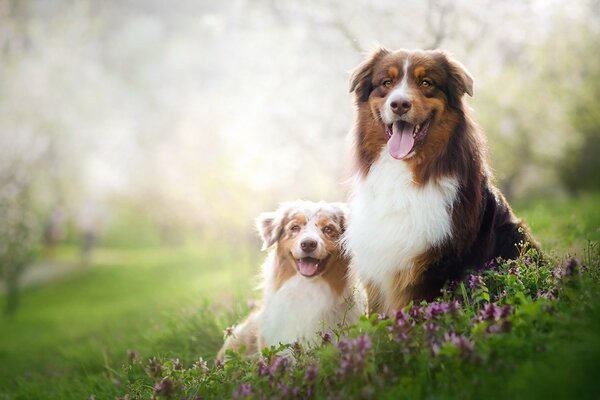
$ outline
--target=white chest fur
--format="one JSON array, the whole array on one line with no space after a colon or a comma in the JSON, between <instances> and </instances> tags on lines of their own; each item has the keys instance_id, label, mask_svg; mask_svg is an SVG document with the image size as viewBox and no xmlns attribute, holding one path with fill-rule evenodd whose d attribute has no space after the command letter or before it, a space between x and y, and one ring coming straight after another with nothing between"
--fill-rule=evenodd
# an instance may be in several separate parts
<instances>
[{"instance_id":1,"label":"white chest fur","mask_svg":"<svg viewBox=\"0 0 600 400\"><path fill-rule=\"evenodd\" d=\"M444 178L436 182L430 182L420 187L412 183L412 174L406 163L392 158L384 147L382 153L372 166L367 176L363 179L356 179L350 204L351 216L345 239L346 245L353 257L352 269L363 282L373 282L385 291L390 291L390 284L396 271L411 267L415 258L432 246L439 244L450 237L452 226L451 220L452 206L457 195L458 183L455 178Z\"/></svg>"},{"instance_id":2,"label":"white chest fur","mask_svg":"<svg viewBox=\"0 0 600 400\"><path fill-rule=\"evenodd\" d=\"M355 323L362 310L357 306L348 309L347 298L353 295L349 287L345 296L337 296L325 280L319 277L309 279L298 274L289 279L275 292L270 293L265 299L264 307L259 318L260 333L266 345L270 346L282 343L291 343L297 340L305 345L319 343L318 333L324 329L337 328L338 324L343 322L350 323Z\"/></svg>"}]
</instances>

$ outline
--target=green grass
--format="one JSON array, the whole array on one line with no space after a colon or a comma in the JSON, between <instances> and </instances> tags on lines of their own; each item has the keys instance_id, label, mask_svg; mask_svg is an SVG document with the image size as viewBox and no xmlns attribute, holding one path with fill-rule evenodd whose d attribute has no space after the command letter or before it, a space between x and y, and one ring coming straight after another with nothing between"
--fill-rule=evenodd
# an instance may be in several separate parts
<instances>
[{"instance_id":1,"label":"green grass","mask_svg":"<svg viewBox=\"0 0 600 400\"><path fill-rule=\"evenodd\" d=\"M22 293L20 308L14 317L0 321L0 394L29 393L23 398L52 398L62 390L60 397L81 398L92 393L86 382L95 382L106 385L109 368L116 367L130 349L156 350L153 341L163 340L173 322L187 309L197 308L210 298L214 303L234 307L235 300L250 294L249 278L256 273L259 263L257 252L246 248L234 249L210 241L197 247L121 250L99 249L91 266L83 267L68 277L50 285L28 289ZM198 337L197 349L202 350L202 338ZM203 352L211 353L215 350L211 347ZM166 340L165 352L171 350Z\"/></svg>"},{"instance_id":2,"label":"green grass","mask_svg":"<svg viewBox=\"0 0 600 400\"><path fill-rule=\"evenodd\" d=\"M123 395L134 384L152 384L121 368L127 359L127 349L134 349L143 360L153 356L164 358L176 357L189 364L200 356L211 359L221 344L223 328L244 312L244 299L252 294L253 276L257 273L261 258L257 248L231 247L212 239L192 245L169 248L143 248L99 249L92 264L63 279L45 286L29 288L22 293L20 309L14 318L0 320L0 399L58 398L81 399L93 394L99 399ZM577 385L579 378L598 364L598 301L590 297L592 312L571 318L567 316L583 312L572 304L561 305L564 318L554 324L549 350L540 353L539 359L525 358L510 377L503 375L498 383L488 376L491 387L513 393L521 389L544 393L559 383L568 388ZM558 257L569 252L581 254L588 240L599 240L600 214L600 194L588 194L572 200L546 200L515 205L516 213L527 221L544 249ZM578 367L569 372L559 368L563 359ZM61 258L77 255L69 248L60 250ZM555 385L547 385L545 375L551 375Z\"/></svg>"}]
</instances>

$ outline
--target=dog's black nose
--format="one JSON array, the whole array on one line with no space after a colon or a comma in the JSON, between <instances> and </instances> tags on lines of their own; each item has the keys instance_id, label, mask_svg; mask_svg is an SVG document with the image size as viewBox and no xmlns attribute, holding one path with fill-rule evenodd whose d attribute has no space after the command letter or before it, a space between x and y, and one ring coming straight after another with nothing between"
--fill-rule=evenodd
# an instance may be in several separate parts
<instances>
[{"instance_id":1,"label":"dog's black nose","mask_svg":"<svg viewBox=\"0 0 600 400\"><path fill-rule=\"evenodd\" d=\"M302 250L308 253L312 252L317 248L317 244L318 244L315 240L307 239L305 240L303 240L300 245Z\"/></svg>"},{"instance_id":2,"label":"dog's black nose","mask_svg":"<svg viewBox=\"0 0 600 400\"><path fill-rule=\"evenodd\" d=\"M399 97L391 102L390 105L392 111L398 115L402 115L409 111L412 106L412 102L408 98L404 97Z\"/></svg>"}]
</instances>

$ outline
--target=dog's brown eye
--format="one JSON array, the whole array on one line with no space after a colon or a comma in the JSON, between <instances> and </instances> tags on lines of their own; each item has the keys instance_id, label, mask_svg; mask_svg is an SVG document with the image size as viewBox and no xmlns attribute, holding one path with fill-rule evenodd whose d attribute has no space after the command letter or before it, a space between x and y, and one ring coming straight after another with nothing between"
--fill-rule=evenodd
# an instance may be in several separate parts
<instances>
[{"instance_id":1,"label":"dog's brown eye","mask_svg":"<svg viewBox=\"0 0 600 400\"><path fill-rule=\"evenodd\" d=\"M323 232L328 235L329 235L333 233L334 233L334 229L330 226L327 226L323 228Z\"/></svg>"},{"instance_id":2,"label":"dog's brown eye","mask_svg":"<svg viewBox=\"0 0 600 400\"><path fill-rule=\"evenodd\" d=\"M432 82L431 81L427 79L423 79L421 82L421 86L425 87L429 87L432 86Z\"/></svg>"},{"instance_id":3,"label":"dog's brown eye","mask_svg":"<svg viewBox=\"0 0 600 400\"><path fill-rule=\"evenodd\" d=\"M382 82L382 85L386 87L390 87L392 85L392 81L391 79L387 79Z\"/></svg>"},{"instance_id":4,"label":"dog's brown eye","mask_svg":"<svg viewBox=\"0 0 600 400\"><path fill-rule=\"evenodd\" d=\"M290 227L290 230L293 232L297 232L301 230L300 225L296 224Z\"/></svg>"}]
</instances>

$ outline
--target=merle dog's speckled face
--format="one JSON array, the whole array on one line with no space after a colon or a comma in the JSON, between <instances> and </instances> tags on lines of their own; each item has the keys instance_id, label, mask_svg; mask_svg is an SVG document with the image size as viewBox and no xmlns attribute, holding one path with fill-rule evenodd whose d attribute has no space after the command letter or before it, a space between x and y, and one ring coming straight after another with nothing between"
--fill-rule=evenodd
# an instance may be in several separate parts
<instances>
[{"instance_id":1,"label":"merle dog's speckled face","mask_svg":"<svg viewBox=\"0 0 600 400\"><path fill-rule=\"evenodd\" d=\"M339 241L344 230L347 211L345 205L335 203L289 202L282 205L278 211L271 213L264 213L259 217L258 226L266 248L276 244L279 253L288 258L298 273L306 277L314 277L324 272L331 256L341 251Z\"/></svg>"}]
</instances>

